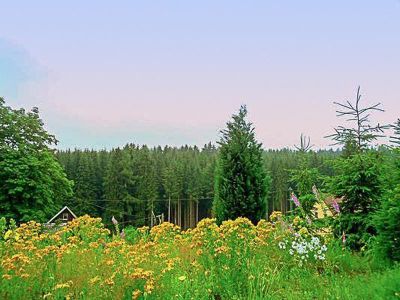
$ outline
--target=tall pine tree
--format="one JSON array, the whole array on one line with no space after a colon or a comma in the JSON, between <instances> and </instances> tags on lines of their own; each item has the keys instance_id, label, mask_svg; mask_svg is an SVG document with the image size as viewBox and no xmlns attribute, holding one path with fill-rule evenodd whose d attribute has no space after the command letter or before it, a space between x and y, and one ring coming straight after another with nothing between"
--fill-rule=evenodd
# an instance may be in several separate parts
<instances>
[{"instance_id":1,"label":"tall pine tree","mask_svg":"<svg viewBox=\"0 0 400 300\"><path fill-rule=\"evenodd\" d=\"M261 143L256 142L254 128L251 123L246 121L247 111L246 106L241 106L238 115L233 115L232 120L227 123L227 128L221 132L222 136L219 142L220 148L216 171L214 204L214 213L219 223L228 219L234 219L238 217L248 217L254 224L265 216L266 208L267 186L268 178L264 168Z\"/></svg>"}]
</instances>

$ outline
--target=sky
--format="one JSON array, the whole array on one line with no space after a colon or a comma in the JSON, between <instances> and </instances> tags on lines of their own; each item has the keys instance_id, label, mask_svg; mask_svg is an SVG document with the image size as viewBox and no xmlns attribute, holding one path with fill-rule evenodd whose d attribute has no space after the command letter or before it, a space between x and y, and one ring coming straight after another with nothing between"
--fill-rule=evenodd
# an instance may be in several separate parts
<instances>
[{"instance_id":1,"label":"sky","mask_svg":"<svg viewBox=\"0 0 400 300\"><path fill-rule=\"evenodd\" d=\"M0 1L0 94L9 106L29 108L37 105L48 130L57 136L60 148L109 148L123 145L129 142L150 145L201 145L219 140L219 133L233 113L237 112L241 104L246 104L258 138L265 148L291 147L298 143L301 133L309 136L316 149L329 147L331 141L323 137L333 132L334 127L344 123L336 117L334 101L354 100L359 85L365 105L381 102L386 111L373 116L372 120L383 123L393 123L400 115L400 0L270 1L205 0L201 1L99 1L36 1Z\"/></svg>"}]
</instances>

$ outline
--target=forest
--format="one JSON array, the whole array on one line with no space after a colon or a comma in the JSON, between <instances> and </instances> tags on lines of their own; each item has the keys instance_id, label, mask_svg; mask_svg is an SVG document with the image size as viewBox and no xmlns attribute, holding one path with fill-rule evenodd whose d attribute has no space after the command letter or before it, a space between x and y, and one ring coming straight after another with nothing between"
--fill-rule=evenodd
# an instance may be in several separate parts
<instances>
[{"instance_id":1,"label":"forest","mask_svg":"<svg viewBox=\"0 0 400 300\"><path fill-rule=\"evenodd\" d=\"M400 118L392 124L375 124L371 117L383 111L380 103L364 107L358 87L355 101L336 102L338 119L344 117L347 125L338 125L328 136L336 150L314 150L310 138L302 134L297 145L279 150L269 150L256 140L254 126L248 119L246 106L242 105L220 132L220 139L215 145L172 147L150 147L129 143L120 148L97 150L86 149L56 150L57 138L46 131L37 108L28 111L7 106L5 100L0 97L0 276L0 296L4 299L79 299L339 299L397 299L400 294L400 147ZM46 222L66 204L78 215L64 224ZM389 138L389 144L377 143L383 137Z\"/></svg>"},{"instance_id":2,"label":"forest","mask_svg":"<svg viewBox=\"0 0 400 300\"><path fill-rule=\"evenodd\" d=\"M211 211L214 194L214 174L218 148L210 143L201 148L188 146L178 148L168 147L149 148L132 144L128 144L122 148L101 151L76 149L56 152L56 157L64 168L68 178L74 182L73 190L75 196L66 204L80 215L87 213L91 215L103 217L106 223L111 221L111 216L115 215L123 222L137 226L150 225L152 210L156 216L164 213L164 219L168 220L168 207L170 203L170 220L176 224L186 228L195 226L193 222L206 217L211 217ZM309 151L303 155L296 150L285 149L281 150L263 150L263 161L269 177L268 211L280 210L284 212L290 209L290 189L297 192L291 172L305 162L308 168L316 170L321 177L333 175L332 160L340 155L340 151L327 150L315 151ZM180 211L181 218L175 218Z\"/></svg>"}]
</instances>

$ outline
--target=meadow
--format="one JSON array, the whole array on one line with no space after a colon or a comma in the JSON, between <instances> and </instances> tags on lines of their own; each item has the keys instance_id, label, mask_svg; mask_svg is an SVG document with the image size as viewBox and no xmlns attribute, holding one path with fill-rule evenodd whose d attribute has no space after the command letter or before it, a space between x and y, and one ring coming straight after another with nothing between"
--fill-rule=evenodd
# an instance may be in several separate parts
<instances>
[{"instance_id":1,"label":"meadow","mask_svg":"<svg viewBox=\"0 0 400 300\"><path fill-rule=\"evenodd\" d=\"M105 228L100 218L80 217L59 228L49 228L32 221L18 226L1 218L0 259L0 299L7 299L396 299L400 297L400 267L374 260L368 253L353 253L343 247L343 241L334 238L331 233L299 217L285 217L279 212L274 212L268 221L262 220L255 226L246 218L224 221L219 227L214 219L203 219L195 228L182 231L178 226L165 222L150 229L146 227L139 228L129 227L120 230L118 223L111 229Z\"/></svg>"}]
</instances>

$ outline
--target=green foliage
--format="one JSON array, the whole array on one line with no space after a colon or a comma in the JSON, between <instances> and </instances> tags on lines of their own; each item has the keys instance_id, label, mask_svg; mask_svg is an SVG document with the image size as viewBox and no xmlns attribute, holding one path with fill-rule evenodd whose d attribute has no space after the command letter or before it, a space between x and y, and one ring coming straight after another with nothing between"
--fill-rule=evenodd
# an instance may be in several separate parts
<instances>
[{"instance_id":1,"label":"green foliage","mask_svg":"<svg viewBox=\"0 0 400 300\"><path fill-rule=\"evenodd\" d=\"M215 188L214 211L217 218L218 222L229 219L234 219L240 216L247 217L254 223L265 216L268 178L264 168L263 161L261 144L256 141L254 130L251 123L247 122L245 118L247 114L246 106L242 106L237 115L233 115L232 120L227 123L227 129L222 131L222 137L219 143L220 147L219 151L218 164L216 169Z\"/></svg>"},{"instance_id":2,"label":"green foliage","mask_svg":"<svg viewBox=\"0 0 400 300\"><path fill-rule=\"evenodd\" d=\"M400 262L400 184L398 183L400 179L400 149L395 149L392 153L392 157L389 157L390 160L385 164L389 164L389 169L393 172L385 172L384 177L385 182L390 182L386 187L386 192L382 198L381 205L374 217L374 222L377 228L376 249L382 256L392 261L396 261Z\"/></svg>"},{"instance_id":3,"label":"green foliage","mask_svg":"<svg viewBox=\"0 0 400 300\"><path fill-rule=\"evenodd\" d=\"M376 242L377 242L377 247L381 252L384 256L390 260L400 262L400 185L398 185L388 198L383 200L382 207L377 213L374 220L376 225L378 234Z\"/></svg>"},{"instance_id":4,"label":"green foliage","mask_svg":"<svg viewBox=\"0 0 400 300\"><path fill-rule=\"evenodd\" d=\"M8 218L15 218L18 222L31 220L44 221L55 212L72 196L72 184L66 177L62 168L55 158L53 153L49 146L56 143L55 137L47 133L39 116L38 108L34 108L30 113L22 109L15 110L5 105L4 99L0 98L0 212Z\"/></svg>"},{"instance_id":5,"label":"green foliage","mask_svg":"<svg viewBox=\"0 0 400 300\"><path fill-rule=\"evenodd\" d=\"M317 200L312 190L313 186L320 186L322 182L322 177L318 169L314 167L310 167L306 156L304 153L301 158L301 162L296 169L291 170L290 175L291 173L290 180L292 184L295 188L295 192L298 196L300 202L305 213L309 214L313 208Z\"/></svg>"},{"instance_id":6,"label":"green foliage","mask_svg":"<svg viewBox=\"0 0 400 300\"><path fill-rule=\"evenodd\" d=\"M390 140L394 145L399 146L400 146L400 119L398 119L392 127L393 127L394 131L394 135L390 137Z\"/></svg>"},{"instance_id":7,"label":"green foliage","mask_svg":"<svg viewBox=\"0 0 400 300\"><path fill-rule=\"evenodd\" d=\"M346 243L353 249L360 249L367 244L370 239L376 232L375 224L371 220L371 215L379 206L379 202L382 192L382 184L380 178L381 170L379 153L371 150L367 152L361 153L345 158L341 158L335 161L335 167L337 174L330 179L330 190L336 197L343 197L343 201L341 205L341 214L335 221L335 229L338 236L345 232L347 239Z\"/></svg>"}]
</instances>

